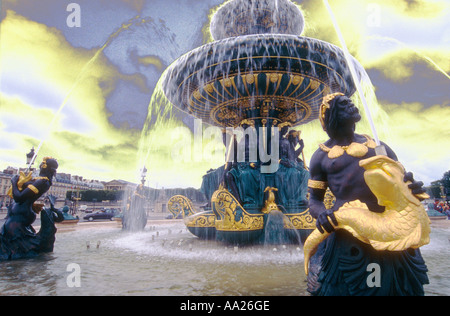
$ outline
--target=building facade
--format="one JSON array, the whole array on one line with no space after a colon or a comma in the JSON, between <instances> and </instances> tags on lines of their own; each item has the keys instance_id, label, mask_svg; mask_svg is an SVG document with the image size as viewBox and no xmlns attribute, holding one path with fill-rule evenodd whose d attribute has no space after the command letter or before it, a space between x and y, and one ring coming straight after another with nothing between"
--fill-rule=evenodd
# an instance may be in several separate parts
<instances>
[{"instance_id":1,"label":"building facade","mask_svg":"<svg viewBox=\"0 0 450 316\"><path fill-rule=\"evenodd\" d=\"M81 176L64 173L57 173L53 180L53 183L47 194L53 195L60 201L65 200L68 191L76 192L86 190L104 190L105 188L102 182L95 180L91 180L85 179ZM19 173L19 171L25 171L25 169L18 170L17 168L9 167L1 172L0 173L0 208L6 208L12 201L11 197L7 194L11 186L11 178L15 175ZM34 177L38 176L38 171L32 169ZM75 192L73 197L77 197Z\"/></svg>"},{"instance_id":2,"label":"building facade","mask_svg":"<svg viewBox=\"0 0 450 316\"><path fill-rule=\"evenodd\" d=\"M133 189L138 185L133 183L122 180L111 180L113 181L105 182L104 184L105 190L118 191L125 191L128 189Z\"/></svg>"},{"instance_id":3,"label":"building facade","mask_svg":"<svg viewBox=\"0 0 450 316\"><path fill-rule=\"evenodd\" d=\"M0 208L8 206L11 200L11 199L7 194L8 191L11 186L11 178L12 176L1 171L0 176Z\"/></svg>"}]
</instances>

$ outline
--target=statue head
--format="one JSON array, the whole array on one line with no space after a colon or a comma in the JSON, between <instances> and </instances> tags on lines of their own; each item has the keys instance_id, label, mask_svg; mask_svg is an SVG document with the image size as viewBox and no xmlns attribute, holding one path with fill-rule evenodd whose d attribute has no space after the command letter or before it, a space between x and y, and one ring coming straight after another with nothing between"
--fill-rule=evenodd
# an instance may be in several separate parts
<instances>
[{"instance_id":1,"label":"statue head","mask_svg":"<svg viewBox=\"0 0 450 316\"><path fill-rule=\"evenodd\" d=\"M287 137L289 141L295 144L295 145L299 143L301 132L302 131L290 130Z\"/></svg>"},{"instance_id":2,"label":"statue head","mask_svg":"<svg viewBox=\"0 0 450 316\"><path fill-rule=\"evenodd\" d=\"M291 126L293 125L289 122L285 122L278 124L278 127L280 131L280 137L284 137L288 132Z\"/></svg>"},{"instance_id":3,"label":"statue head","mask_svg":"<svg viewBox=\"0 0 450 316\"><path fill-rule=\"evenodd\" d=\"M49 178L50 180L56 173L56 171L58 167L58 163L57 160L51 157L45 157L41 163L39 167L40 169L40 176L45 176Z\"/></svg>"},{"instance_id":4,"label":"statue head","mask_svg":"<svg viewBox=\"0 0 450 316\"><path fill-rule=\"evenodd\" d=\"M354 131L355 125L361 118L359 111L350 99L342 93L334 93L324 97L319 113L319 118L323 128L332 139L338 132Z\"/></svg>"}]
</instances>

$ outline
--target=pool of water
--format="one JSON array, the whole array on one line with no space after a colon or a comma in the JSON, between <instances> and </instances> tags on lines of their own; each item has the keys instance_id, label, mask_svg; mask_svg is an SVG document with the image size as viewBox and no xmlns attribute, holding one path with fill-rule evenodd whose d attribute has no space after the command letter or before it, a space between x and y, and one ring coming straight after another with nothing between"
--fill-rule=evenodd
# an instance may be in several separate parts
<instances>
[{"instance_id":1,"label":"pool of water","mask_svg":"<svg viewBox=\"0 0 450 316\"><path fill-rule=\"evenodd\" d=\"M210 295L233 296L245 295L258 296L296 296L308 295L303 268L303 251L298 245L278 245L238 248L200 240L189 233L181 222L147 227L145 231L138 233L123 232L117 227L92 228L58 233L54 252L34 259L0 263L0 295L66 295L70 296L85 295L172 295L205 296ZM450 269L450 230L446 228L437 228L432 230L431 243L421 249L429 270L430 285L425 286L426 295L450 295Z\"/></svg>"}]
</instances>

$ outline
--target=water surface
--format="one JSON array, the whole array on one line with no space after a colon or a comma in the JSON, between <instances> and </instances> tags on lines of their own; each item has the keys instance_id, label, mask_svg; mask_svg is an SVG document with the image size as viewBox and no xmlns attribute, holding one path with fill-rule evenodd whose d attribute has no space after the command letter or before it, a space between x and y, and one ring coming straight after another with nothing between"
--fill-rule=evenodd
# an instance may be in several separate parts
<instances>
[{"instance_id":1,"label":"water surface","mask_svg":"<svg viewBox=\"0 0 450 316\"><path fill-rule=\"evenodd\" d=\"M172 295L205 296L210 295L233 296L247 295L254 296L300 296L307 295L302 250L296 245L278 245L238 248L213 242L201 241L186 230L183 223L178 222L147 227L145 231L138 233L123 232L117 227L90 228L58 233L54 253L32 259L0 263L0 295L65 295L72 296L87 295L91 296L102 295ZM426 295L450 295L450 241L450 228L443 227L432 229L431 243L421 249L429 270L430 285L425 286ZM72 262L80 266L80 287L70 287L73 270L66 271Z\"/></svg>"}]
</instances>

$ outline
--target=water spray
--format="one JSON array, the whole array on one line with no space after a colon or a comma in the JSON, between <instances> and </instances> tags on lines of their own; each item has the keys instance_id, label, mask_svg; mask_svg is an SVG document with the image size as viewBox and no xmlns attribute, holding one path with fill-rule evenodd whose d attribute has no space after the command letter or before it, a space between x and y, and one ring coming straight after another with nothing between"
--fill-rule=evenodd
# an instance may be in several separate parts
<instances>
[{"instance_id":1,"label":"water spray","mask_svg":"<svg viewBox=\"0 0 450 316\"><path fill-rule=\"evenodd\" d=\"M333 12L327 0L323 0L324 3L327 9L334 27L342 46L343 52L353 79L355 85L364 107L370 126L371 130L377 146L375 150L376 155L387 155L385 147L381 145L374 123L369 106L366 99L357 75L353 62L352 57L349 52L344 38L338 24Z\"/></svg>"}]
</instances>

